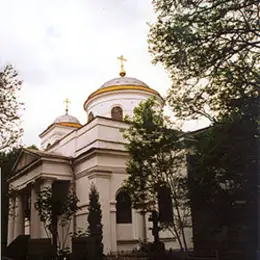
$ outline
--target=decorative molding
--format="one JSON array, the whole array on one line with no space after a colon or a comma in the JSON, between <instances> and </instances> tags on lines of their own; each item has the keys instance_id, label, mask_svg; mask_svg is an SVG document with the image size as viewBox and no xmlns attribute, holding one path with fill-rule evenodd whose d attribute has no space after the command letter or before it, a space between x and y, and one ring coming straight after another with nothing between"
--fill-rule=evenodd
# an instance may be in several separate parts
<instances>
[{"instance_id":1,"label":"decorative molding","mask_svg":"<svg viewBox=\"0 0 260 260\"><path fill-rule=\"evenodd\" d=\"M146 92L151 93L159 97L163 100L163 99L159 93L155 90L148 87L143 86L129 85L121 85L119 86L111 86L99 89L90 94L86 101L85 100L84 107L84 108L86 112L86 107L88 102L93 98L101 94L111 93L112 92L125 90L138 91Z\"/></svg>"},{"instance_id":2,"label":"decorative molding","mask_svg":"<svg viewBox=\"0 0 260 260\"><path fill-rule=\"evenodd\" d=\"M77 156L74 160L75 165L76 164L80 162L85 159L85 160L98 155L104 155L111 154L115 156L126 157L127 157L128 153L126 150L106 149L108 148L97 148L93 147Z\"/></svg>"},{"instance_id":3,"label":"decorative molding","mask_svg":"<svg viewBox=\"0 0 260 260\"><path fill-rule=\"evenodd\" d=\"M114 144L125 145L126 143L127 142L122 142L107 140L98 138L96 139L84 146L80 148L75 151L76 153L82 150L83 150L83 149L88 147L96 142L101 142Z\"/></svg>"},{"instance_id":4,"label":"decorative molding","mask_svg":"<svg viewBox=\"0 0 260 260\"><path fill-rule=\"evenodd\" d=\"M61 180L58 178L67 178L62 180L72 180L72 176L73 178L72 174L67 174L53 173L49 173L43 172L39 175L38 175L40 179L52 179Z\"/></svg>"},{"instance_id":5,"label":"decorative molding","mask_svg":"<svg viewBox=\"0 0 260 260\"><path fill-rule=\"evenodd\" d=\"M56 180L58 179L52 176L48 177L46 175L42 176L42 174L39 178L40 184L42 185L47 184L52 185L55 180Z\"/></svg>"},{"instance_id":6,"label":"decorative molding","mask_svg":"<svg viewBox=\"0 0 260 260\"><path fill-rule=\"evenodd\" d=\"M96 99L92 100L91 101L88 105L88 110L92 110L93 108L93 107L97 106L102 105L104 101L103 100L99 101L98 101L97 97ZM139 104L142 100L143 102L143 96L142 98L140 97L135 97L131 96L133 97L120 97L120 101L137 101ZM107 102L111 103L110 102L114 103L114 101L117 102L119 101L118 96L117 98L113 98L111 97L105 102ZM128 94L133 92L126 92L128 91L124 92ZM125 111L127 111L126 109Z\"/></svg>"},{"instance_id":7,"label":"decorative molding","mask_svg":"<svg viewBox=\"0 0 260 260\"><path fill-rule=\"evenodd\" d=\"M23 175L39 166L43 163L42 162L41 158L37 159L37 160L33 162L28 165L27 165L15 173L15 175L14 175L7 180L8 184L9 183L19 178Z\"/></svg>"},{"instance_id":8,"label":"decorative molding","mask_svg":"<svg viewBox=\"0 0 260 260\"><path fill-rule=\"evenodd\" d=\"M94 170L96 171L92 171L92 172L88 177L89 180L91 180L95 178L97 178L110 179L111 177L111 172L109 171L104 172L106 171L100 171Z\"/></svg>"},{"instance_id":9,"label":"decorative molding","mask_svg":"<svg viewBox=\"0 0 260 260\"><path fill-rule=\"evenodd\" d=\"M122 125L127 126L127 123L110 118L102 116L96 116L91 122L87 122L87 123L81 126L81 128L75 129L70 132L62 137L62 138L56 141L50 147L45 150L48 151L52 151L52 149L55 150L54 147L57 148L56 145L62 143L60 142L66 140L64 139L71 135L75 132L77 136L73 137L72 137L59 147L59 148L76 138L80 137L81 136L85 133L98 125L102 125L111 127L112 128L119 128L109 125L102 124L99 122L101 118L101 120L110 121L116 122ZM78 135L78 131L83 131L83 132ZM86 126L86 130L81 130L85 128Z\"/></svg>"},{"instance_id":10,"label":"decorative molding","mask_svg":"<svg viewBox=\"0 0 260 260\"><path fill-rule=\"evenodd\" d=\"M62 180L71 181L72 180L72 176L70 176L62 174L56 174L56 176L53 174L45 173L41 173L24 182L19 185L18 184L15 188L20 191L28 186L32 185L39 184L45 180L51 180L53 181L58 180ZM58 178L61 177L65 177L61 179Z\"/></svg>"},{"instance_id":11,"label":"decorative molding","mask_svg":"<svg viewBox=\"0 0 260 260\"><path fill-rule=\"evenodd\" d=\"M68 127L76 128L80 128L81 126L81 124L76 123L64 122L60 122L55 124Z\"/></svg>"},{"instance_id":12,"label":"decorative molding","mask_svg":"<svg viewBox=\"0 0 260 260\"><path fill-rule=\"evenodd\" d=\"M77 180L84 177L89 175L93 172L106 172L112 174L122 174L126 175L125 168L123 167L116 167L98 166L94 166L92 167L84 170L78 173L76 173L76 180Z\"/></svg>"},{"instance_id":13,"label":"decorative molding","mask_svg":"<svg viewBox=\"0 0 260 260\"><path fill-rule=\"evenodd\" d=\"M59 123L53 123L46 128L39 136L41 138L47 135L52 130L57 126L63 126L65 130L66 129L68 128L66 127L70 127L71 129L76 128L76 129L81 128L82 125L77 123L61 122L57 122Z\"/></svg>"},{"instance_id":14,"label":"decorative molding","mask_svg":"<svg viewBox=\"0 0 260 260\"><path fill-rule=\"evenodd\" d=\"M115 213L116 213L116 201L110 201L110 212Z\"/></svg>"},{"instance_id":15,"label":"decorative molding","mask_svg":"<svg viewBox=\"0 0 260 260\"><path fill-rule=\"evenodd\" d=\"M125 150L114 149L108 148L98 148L94 147L77 156L77 159L76 157L75 161L79 159L85 155L89 153L92 153L100 155L107 155L109 154L114 156L116 156L114 155L123 157L129 155L129 153Z\"/></svg>"},{"instance_id":16,"label":"decorative molding","mask_svg":"<svg viewBox=\"0 0 260 260\"><path fill-rule=\"evenodd\" d=\"M57 163L66 164L70 164L70 160L69 156L68 158L62 158L64 159L60 158L53 158L43 157L40 159L44 162L50 162Z\"/></svg>"}]
</instances>

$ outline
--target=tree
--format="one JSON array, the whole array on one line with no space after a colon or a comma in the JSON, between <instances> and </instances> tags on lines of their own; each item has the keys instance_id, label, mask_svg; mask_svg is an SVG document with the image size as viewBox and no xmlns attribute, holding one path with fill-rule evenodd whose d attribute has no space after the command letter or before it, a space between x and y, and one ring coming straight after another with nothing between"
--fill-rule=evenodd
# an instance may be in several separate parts
<instances>
[{"instance_id":1,"label":"tree","mask_svg":"<svg viewBox=\"0 0 260 260\"><path fill-rule=\"evenodd\" d=\"M91 187L89 195L88 216L88 224L89 222L88 231L89 237L93 239L94 243L94 248L97 250L95 256L96 254L96 259L103 259L103 242L102 244L103 236L103 229L102 231L103 226L101 222L102 220L102 215L101 206L99 200L99 194L94 184L92 184Z\"/></svg>"},{"instance_id":2,"label":"tree","mask_svg":"<svg viewBox=\"0 0 260 260\"><path fill-rule=\"evenodd\" d=\"M17 73L11 65L7 65L1 73L0 71L0 151L5 151L3 150L9 149L16 145L23 132L20 126L20 114L22 107L22 103L19 102L17 96L19 90L20 90L22 83L19 79Z\"/></svg>"},{"instance_id":3,"label":"tree","mask_svg":"<svg viewBox=\"0 0 260 260\"><path fill-rule=\"evenodd\" d=\"M149 48L154 58L154 63L162 63L169 72L173 82L169 95L169 102L178 117L188 119L198 117L202 115L214 121L216 115L228 112L233 109L233 102L242 98L258 97L260 92L260 34L259 30L260 12L259 0L152 0L157 14L157 21L150 27L149 40Z\"/></svg>"},{"instance_id":4,"label":"tree","mask_svg":"<svg viewBox=\"0 0 260 260\"><path fill-rule=\"evenodd\" d=\"M259 140L259 117L260 103L258 98L251 98L248 100L243 99L237 106L241 109L235 110L230 114L222 117L219 122L215 124L209 129L197 137L196 150L196 160L192 162L194 171L190 179L192 183L190 192L193 216L195 220L194 233L195 248L204 248L215 250L217 249L225 252L243 250L237 254L237 259L253 258L257 248L257 236L258 200L259 194L258 190L259 152L260 143Z\"/></svg>"},{"instance_id":5,"label":"tree","mask_svg":"<svg viewBox=\"0 0 260 260\"><path fill-rule=\"evenodd\" d=\"M1 236L1 241L2 255L5 255L5 252L7 244L7 234L9 206L8 185L7 181L11 174L11 171L14 164L17 158L19 153L19 149L13 149L12 151L8 152L0 152L1 182L1 190L2 194L1 199L1 231L2 229Z\"/></svg>"},{"instance_id":6,"label":"tree","mask_svg":"<svg viewBox=\"0 0 260 260\"><path fill-rule=\"evenodd\" d=\"M35 150L39 150L37 146L33 144L25 148Z\"/></svg>"},{"instance_id":7,"label":"tree","mask_svg":"<svg viewBox=\"0 0 260 260\"><path fill-rule=\"evenodd\" d=\"M37 195L37 199L35 204L35 208L38 212L40 219L44 224L45 230L47 235L52 235L52 242L55 247L60 250L63 250L67 239L69 234L70 223L74 214L79 210L78 203L78 199L74 191L69 188L69 183L65 182L56 182L50 187L46 187L41 190ZM60 238L59 239L58 229L58 225L67 228L67 234L62 242Z\"/></svg>"},{"instance_id":8,"label":"tree","mask_svg":"<svg viewBox=\"0 0 260 260\"><path fill-rule=\"evenodd\" d=\"M166 193L160 193L160 190L169 190L170 202L172 202L173 212L171 208L167 207L168 213L158 215L167 215L171 217L167 219L160 219L161 226L170 230L177 239L181 249L187 250L187 245L185 235L185 229L188 225L189 209L186 204L187 200L186 177L184 170L186 157L184 150L183 144L180 140L181 133L167 127L161 108L157 106L154 99L149 99L135 108L133 119L127 118L126 121L130 125L128 129L124 131L124 136L128 142L126 146L130 157L128 161L126 170L129 175L124 185L131 198L132 206L143 214L157 210L161 207L160 201L166 201L167 198L161 199Z\"/></svg>"},{"instance_id":9,"label":"tree","mask_svg":"<svg viewBox=\"0 0 260 260\"><path fill-rule=\"evenodd\" d=\"M89 197L88 214L88 221L89 225L88 228L88 232L89 236L94 237L95 237L98 242L101 243L103 238L103 233L102 228L103 226L101 222L102 220L102 215L101 206L99 200L99 194L97 191L97 190L93 183L91 186Z\"/></svg>"}]
</instances>

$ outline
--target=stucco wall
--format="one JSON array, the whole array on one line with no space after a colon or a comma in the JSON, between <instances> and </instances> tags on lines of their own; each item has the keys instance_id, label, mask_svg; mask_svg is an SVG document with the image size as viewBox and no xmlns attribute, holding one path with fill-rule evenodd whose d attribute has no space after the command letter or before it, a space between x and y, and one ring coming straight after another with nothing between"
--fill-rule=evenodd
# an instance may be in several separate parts
<instances>
[{"instance_id":1,"label":"stucco wall","mask_svg":"<svg viewBox=\"0 0 260 260\"><path fill-rule=\"evenodd\" d=\"M114 106L120 106L123 110L123 115L127 115L132 116L134 108L141 102L149 98L150 97L154 96L154 95L148 92L141 91L135 90L134 91L128 90L124 90L122 91L112 92L99 95L99 96L92 98L88 103L87 101L86 109L87 115L91 112L92 112L94 116L102 116L111 118L111 111Z\"/></svg>"},{"instance_id":2,"label":"stucco wall","mask_svg":"<svg viewBox=\"0 0 260 260\"><path fill-rule=\"evenodd\" d=\"M96 118L92 121L81 128L75 131L61 139L61 141L47 151L52 152L60 153L66 156L76 157L88 150L92 148L98 148L115 149L124 150L125 139L123 138L123 134L119 129L125 129L129 126L123 122L113 121L109 119L103 118Z\"/></svg>"}]
</instances>

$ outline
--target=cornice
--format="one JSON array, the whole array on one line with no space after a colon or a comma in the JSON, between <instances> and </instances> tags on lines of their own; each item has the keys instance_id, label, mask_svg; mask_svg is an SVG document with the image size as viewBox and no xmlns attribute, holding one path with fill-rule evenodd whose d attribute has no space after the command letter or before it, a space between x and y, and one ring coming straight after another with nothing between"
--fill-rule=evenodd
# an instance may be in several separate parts
<instances>
[{"instance_id":1,"label":"cornice","mask_svg":"<svg viewBox=\"0 0 260 260\"><path fill-rule=\"evenodd\" d=\"M112 172L108 171L99 171L95 170L95 171L90 172L90 175L88 175L88 179L90 180L99 178L100 180L100 178L105 179L110 179L111 177Z\"/></svg>"},{"instance_id":2,"label":"cornice","mask_svg":"<svg viewBox=\"0 0 260 260\"><path fill-rule=\"evenodd\" d=\"M75 158L74 161L75 164L80 162L85 159L90 158L99 154L99 155L103 154L108 155L106 154L111 154L120 156L124 156L124 157L128 155L128 152L125 150L110 149L102 148L90 148L90 149L82 153Z\"/></svg>"},{"instance_id":3,"label":"cornice","mask_svg":"<svg viewBox=\"0 0 260 260\"><path fill-rule=\"evenodd\" d=\"M93 98L99 95L113 92L117 91L126 90L131 90L147 92L155 95L161 98L163 102L163 100L164 100L159 93L155 90L148 87L143 86L129 85L122 85L118 86L108 86L110 87L101 88L95 91L91 94L88 97L84 104L84 110L85 109L88 102Z\"/></svg>"},{"instance_id":4,"label":"cornice","mask_svg":"<svg viewBox=\"0 0 260 260\"><path fill-rule=\"evenodd\" d=\"M125 169L126 168L120 167L114 167L98 166L94 166L92 167L84 170L80 172L76 173L76 180L80 179L81 178L89 175L93 172L97 171L98 172L109 172L111 174L126 174Z\"/></svg>"}]
</instances>

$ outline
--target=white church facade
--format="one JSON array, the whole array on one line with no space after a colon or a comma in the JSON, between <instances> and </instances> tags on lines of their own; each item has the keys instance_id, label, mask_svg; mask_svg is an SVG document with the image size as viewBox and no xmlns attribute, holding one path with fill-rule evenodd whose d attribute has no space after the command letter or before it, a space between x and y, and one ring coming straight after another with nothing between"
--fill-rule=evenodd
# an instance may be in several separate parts
<instances>
[{"instance_id":1,"label":"white church facade","mask_svg":"<svg viewBox=\"0 0 260 260\"><path fill-rule=\"evenodd\" d=\"M20 235L29 234L31 238L46 238L47 234L34 207L38 191L45 187L61 181L68 181L74 188L79 201L80 210L74 216L70 228L71 232L87 228L87 210L90 187L93 182L99 192L102 214L104 252L128 251L138 247L139 241L153 241L150 222L148 220L148 216L144 217L131 208L126 217L119 215L123 214L118 206L121 203L127 203L127 195L122 188L123 181L127 178L126 165L128 154L125 148L125 141L121 130L129 126L122 120L125 115L131 116L135 107L141 102L150 97L155 97L158 102L162 104L163 100L159 93L138 79L127 77L122 69L119 77L108 81L88 97L84 104L88 122L83 125L74 117L68 114L68 109L65 114L59 117L45 130L40 134L41 142L41 150L23 149L14 167L14 174L9 181L9 185L15 191L10 198L10 207L8 227L8 240L9 244ZM165 243L167 248L178 248L178 243L169 232L160 232L160 237ZM63 230L59 230L63 236ZM188 241L190 246L192 241ZM27 200L24 199L27 194Z\"/></svg>"}]
</instances>

